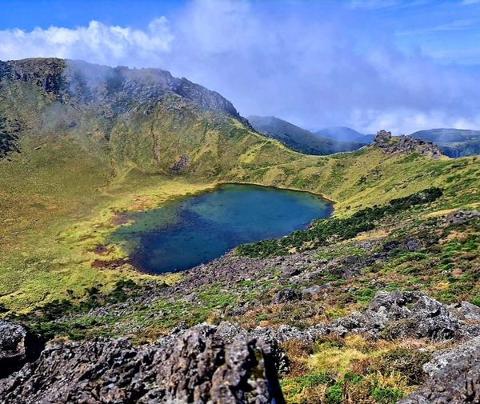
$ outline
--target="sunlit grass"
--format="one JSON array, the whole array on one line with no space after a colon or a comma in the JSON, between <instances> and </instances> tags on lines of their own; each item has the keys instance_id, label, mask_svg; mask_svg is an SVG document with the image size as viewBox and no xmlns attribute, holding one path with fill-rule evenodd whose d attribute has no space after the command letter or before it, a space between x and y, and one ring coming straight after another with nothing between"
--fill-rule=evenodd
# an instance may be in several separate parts
<instances>
[{"instance_id":1,"label":"sunlit grass","mask_svg":"<svg viewBox=\"0 0 480 404\"><path fill-rule=\"evenodd\" d=\"M430 209L444 212L455 208L476 206L480 197L480 160L474 157L455 160L446 159L434 160L414 155L385 156L380 150L369 149L323 157L302 155L247 130L235 121L227 121L185 144L192 152L193 173L183 177L170 177L153 170L148 156L149 150L140 145L129 160L125 156L119 162L112 162L107 144L100 144L96 153L79 146L78 139L71 137L25 137L22 142L22 153L0 161L0 304L15 310L29 310L40 304L67 296L82 296L85 289L93 285L108 290L118 279L127 278L143 279L149 276L136 273L127 262L112 269L107 266L100 269L91 265L96 260L117 262L127 257L125 245L110 243L108 237L120 223L114 219L124 212L152 209L168 200L207 190L222 182L248 183L311 191L335 201L335 216L346 216L365 207L382 204L432 186L439 186L445 190L445 196ZM127 153L141 138L131 143L122 131L112 141L114 153ZM166 128L165 140L174 141L178 135ZM166 149L165 160L173 159L178 150Z\"/></svg>"}]
</instances>

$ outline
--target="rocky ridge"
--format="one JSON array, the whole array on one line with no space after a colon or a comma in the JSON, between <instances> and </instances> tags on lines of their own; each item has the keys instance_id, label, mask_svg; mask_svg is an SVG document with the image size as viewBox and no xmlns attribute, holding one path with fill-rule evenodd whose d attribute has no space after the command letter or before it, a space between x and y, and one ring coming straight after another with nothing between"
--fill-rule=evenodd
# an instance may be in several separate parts
<instances>
[{"instance_id":1,"label":"rocky ridge","mask_svg":"<svg viewBox=\"0 0 480 404\"><path fill-rule=\"evenodd\" d=\"M241 119L234 106L218 93L207 89L184 78L175 78L167 71L159 69L132 69L121 66L114 68L73 60L50 58L37 58L0 62L0 82L4 84L8 82L16 82L32 83L49 94L60 102L90 105L100 105L113 104L113 112L119 113L126 112L133 104L157 102L169 94L175 94L188 100L206 110L222 112L237 119Z\"/></svg>"},{"instance_id":2,"label":"rocky ridge","mask_svg":"<svg viewBox=\"0 0 480 404\"><path fill-rule=\"evenodd\" d=\"M65 135L75 135L84 146L91 151L109 144L109 148L118 150L125 145L112 145L111 139L131 121L136 120L128 141L133 142L141 134L145 135L162 125L171 126L177 132L195 125L207 115L212 126L229 119L238 120L245 128L250 129L248 121L240 116L233 104L216 92L207 89L184 78L173 77L168 71L157 69L132 69L125 67L114 68L77 61L52 58L40 58L0 62L0 158L20 150L21 138L25 136L42 137ZM155 121L147 129L141 127L142 123ZM159 149L163 142L158 141L153 148ZM157 158L159 151L154 149L152 158ZM135 153L140 153L141 147L135 146Z\"/></svg>"},{"instance_id":3,"label":"rocky ridge","mask_svg":"<svg viewBox=\"0 0 480 404\"><path fill-rule=\"evenodd\" d=\"M393 137L390 131L381 130L375 136L373 145L381 149L385 152L390 154L401 153L417 153L437 159L441 157L442 153L439 147L433 143L403 135Z\"/></svg>"},{"instance_id":4,"label":"rocky ridge","mask_svg":"<svg viewBox=\"0 0 480 404\"><path fill-rule=\"evenodd\" d=\"M154 344L135 347L125 339L113 340L98 339L85 342L54 342L49 344L36 361L27 364L18 372L0 382L0 396L4 402L14 403L37 402L76 403L84 402L95 403L131 402L146 403L169 402L224 403L228 402L255 403L284 402L276 374L273 346L265 340L252 338L232 327L219 327L200 325L190 329L177 331Z\"/></svg>"}]
</instances>

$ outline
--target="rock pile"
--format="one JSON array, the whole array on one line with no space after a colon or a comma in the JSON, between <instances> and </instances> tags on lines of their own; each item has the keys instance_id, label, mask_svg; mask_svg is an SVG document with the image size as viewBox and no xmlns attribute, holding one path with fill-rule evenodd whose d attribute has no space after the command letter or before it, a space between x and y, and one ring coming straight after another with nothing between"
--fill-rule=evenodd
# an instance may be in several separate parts
<instances>
[{"instance_id":1,"label":"rock pile","mask_svg":"<svg viewBox=\"0 0 480 404\"><path fill-rule=\"evenodd\" d=\"M431 142L429 142L403 135L393 137L390 131L381 130L377 134L374 140L374 146L380 148L385 152L389 154L402 153L417 153L435 158L439 158L442 154L438 146L437 146Z\"/></svg>"}]
</instances>

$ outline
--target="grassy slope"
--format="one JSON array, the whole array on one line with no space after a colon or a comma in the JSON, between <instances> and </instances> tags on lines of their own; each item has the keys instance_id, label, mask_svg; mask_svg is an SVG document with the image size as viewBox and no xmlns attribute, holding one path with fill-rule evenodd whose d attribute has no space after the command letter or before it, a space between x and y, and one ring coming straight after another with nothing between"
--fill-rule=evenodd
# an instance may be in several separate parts
<instances>
[{"instance_id":1,"label":"grassy slope","mask_svg":"<svg viewBox=\"0 0 480 404\"><path fill-rule=\"evenodd\" d=\"M168 178L161 175L147 174L125 166L113 176L110 162L85 154L78 158L78 148L73 141L55 140L47 147L35 151L35 142L24 141L22 154L15 156L12 162L3 161L0 165L2 238L0 284L1 302L10 307L26 309L40 301L48 301L71 294L80 295L87 287L104 285L108 288L120 277L138 277L127 264L115 269L99 269L91 266L95 258L106 261L124 257L124 252L117 248L99 256L92 251L98 245L102 245L113 228L112 219L119 210L142 209L157 205L169 198L203 190L221 181L246 182L305 190L321 194L336 202L336 215L342 215L435 185L448 188L444 208L459 206L477 206L480 174L478 159L446 160L436 161L413 156L395 156L388 158L379 150L368 150L328 157L311 157L293 153L279 145L249 134L240 141L245 148L238 158L240 164L219 175L210 175L203 170L188 178ZM210 141L203 144L197 156L200 161L206 150L218 150L220 139L218 133L209 134ZM283 164L270 164L281 159L291 160ZM53 146L56 153L50 153Z\"/></svg>"},{"instance_id":2,"label":"grassy slope","mask_svg":"<svg viewBox=\"0 0 480 404\"><path fill-rule=\"evenodd\" d=\"M415 155L398 154L389 156L374 147L351 153L345 153L327 157L301 156L293 162L266 168L252 168L251 172L243 171L236 177L244 181L308 191L320 194L336 202L336 215L344 215L368 206L384 203L392 199L409 195L419 190L433 186L438 186L446 189L445 205L450 207L463 206L478 207L479 195L478 189L480 169L480 161L477 157L454 160L448 159L435 160Z\"/></svg>"},{"instance_id":3,"label":"grassy slope","mask_svg":"<svg viewBox=\"0 0 480 404\"><path fill-rule=\"evenodd\" d=\"M29 310L38 302L51 300L69 295L80 296L91 286L111 288L118 279L141 276L126 266L114 269L91 267L94 259L112 260L123 256L122 252L115 248L99 256L93 252L114 227L114 217L124 209L144 209L158 204L170 198L200 191L208 188L212 184L192 184L181 179L167 180L160 176L140 174L134 170L113 177L110 164L97 158L89 158L89 154L78 155L78 147L73 140L52 141L47 148L37 150L31 139L25 139L22 145L23 153L15 156L11 162L4 160L0 162L0 221L2 225L0 251L0 301L17 310Z\"/></svg>"},{"instance_id":4,"label":"grassy slope","mask_svg":"<svg viewBox=\"0 0 480 404\"><path fill-rule=\"evenodd\" d=\"M413 155L386 156L380 150L368 149L325 157L304 155L291 151L278 142L259 136L234 119L202 111L173 94L154 106L143 105L116 119L105 140L109 123L89 109L83 110L54 102L46 96L22 83L16 83L0 104L2 115L20 118L27 128L21 144L22 152L0 161L0 221L2 225L0 252L0 303L10 308L28 310L37 304L69 296L82 296L87 288L93 286L111 289L119 278L140 276L127 264L118 261L126 256L119 246L109 246L99 254L92 250L103 244L115 225L113 219L120 210L143 209L160 204L167 199L207 189L220 182L244 182L303 190L320 194L336 202L336 215L342 215L435 185L448 188L444 208L476 204L479 199L480 164L477 158L437 161ZM182 176L171 177L171 168L181 156L188 156L188 168ZM116 262L99 269L91 266L96 260ZM70 121L78 122L70 129Z\"/></svg>"}]
</instances>

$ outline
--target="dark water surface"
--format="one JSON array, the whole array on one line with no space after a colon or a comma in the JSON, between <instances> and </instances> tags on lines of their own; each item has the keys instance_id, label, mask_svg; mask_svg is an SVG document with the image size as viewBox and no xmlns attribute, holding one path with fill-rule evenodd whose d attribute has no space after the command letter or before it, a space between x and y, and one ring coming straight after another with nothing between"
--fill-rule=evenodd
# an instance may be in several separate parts
<instances>
[{"instance_id":1,"label":"dark water surface","mask_svg":"<svg viewBox=\"0 0 480 404\"><path fill-rule=\"evenodd\" d=\"M132 214L133 224L120 228L114 235L115 241L136 241L136 246L131 256L133 263L146 272L155 273L184 270L209 261L222 255L227 251L243 243L280 237L298 229L305 228L313 219L327 217L332 213L332 206L326 201L311 194L249 185L224 185L213 191L168 203L160 208L145 212Z\"/></svg>"}]
</instances>

